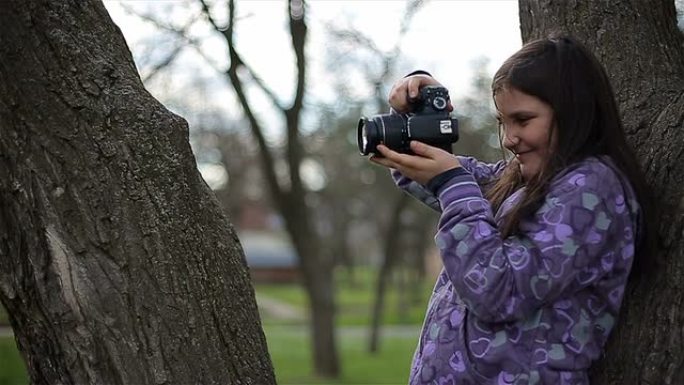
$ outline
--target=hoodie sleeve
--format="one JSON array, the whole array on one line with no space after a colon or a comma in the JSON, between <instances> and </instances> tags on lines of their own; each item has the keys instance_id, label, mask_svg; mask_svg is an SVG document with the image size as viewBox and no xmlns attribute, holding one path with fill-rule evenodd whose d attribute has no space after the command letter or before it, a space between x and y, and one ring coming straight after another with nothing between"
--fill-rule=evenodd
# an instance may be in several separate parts
<instances>
[{"instance_id":1,"label":"hoodie sleeve","mask_svg":"<svg viewBox=\"0 0 684 385\"><path fill-rule=\"evenodd\" d=\"M506 164L503 160L493 164L481 162L472 157L456 156L464 170L471 174L480 186L483 194L484 194L487 184L499 176ZM392 169L391 174L394 181L398 187L429 207L439 212L442 211L439 201L435 194L424 186L402 175L399 171Z\"/></svg>"},{"instance_id":2,"label":"hoodie sleeve","mask_svg":"<svg viewBox=\"0 0 684 385\"><path fill-rule=\"evenodd\" d=\"M464 169L471 173L483 192L484 193L488 185L499 177L507 165L507 161L501 160L492 164L479 161L476 158L463 156L457 156L458 159Z\"/></svg>"},{"instance_id":3,"label":"hoodie sleeve","mask_svg":"<svg viewBox=\"0 0 684 385\"><path fill-rule=\"evenodd\" d=\"M634 224L630 213L625 204L627 197L617 176L611 169L599 165L582 166L557 178L552 184L542 207L534 215L520 222L520 232L503 240L493 218L490 206L472 175L460 175L453 178L437 192L442 211L438 232L435 238L448 276L458 294L469 309L479 318L488 322L497 322L519 320L563 295L593 284L616 266L630 267L634 252Z\"/></svg>"}]
</instances>

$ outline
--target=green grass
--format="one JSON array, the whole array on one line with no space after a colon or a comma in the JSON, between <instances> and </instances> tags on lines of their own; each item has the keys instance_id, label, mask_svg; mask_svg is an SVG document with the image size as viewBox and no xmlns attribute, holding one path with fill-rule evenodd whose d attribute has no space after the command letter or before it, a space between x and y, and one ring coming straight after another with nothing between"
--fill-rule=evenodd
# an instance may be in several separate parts
<instances>
[{"instance_id":1,"label":"green grass","mask_svg":"<svg viewBox=\"0 0 684 385\"><path fill-rule=\"evenodd\" d=\"M0 326L4 326L9 325L9 321L8 316L3 306L0 303Z\"/></svg>"},{"instance_id":2,"label":"green grass","mask_svg":"<svg viewBox=\"0 0 684 385\"><path fill-rule=\"evenodd\" d=\"M342 372L340 378L335 380L326 380L313 376L310 340L310 334L304 324L289 321L290 325L283 321L262 315L262 321L278 384L283 385L360 385L401 384L407 383L410 361L416 344L426 305L433 282L426 282L417 289L409 290L410 296L404 302L408 304L402 315L399 309L400 294L389 285L386 297L383 325L411 325L402 327L402 333L384 333L381 340L381 351L374 356L367 352L367 337L372 304L374 299L375 271L368 269L359 269L351 281L342 274L337 274L336 289L339 358ZM13 337L0 337L0 385L27 385L28 381L24 365L19 355ZM306 313L307 299L303 288L299 284L276 285L260 285L255 287L258 294L282 301ZM7 316L0 305L0 320Z\"/></svg>"},{"instance_id":3,"label":"green grass","mask_svg":"<svg viewBox=\"0 0 684 385\"><path fill-rule=\"evenodd\" d=\"M326 380L313 376L309 334L304 327L282 326L265 327L268 346L275 369L277 382L281 385L326 385L330 384L349 385L406 384L407 381L411 358L416 345L418 329L413 333L409 331L403 335L383 337L380 353L372 355L367 352L367 341L364 333L360 333L356 330L341 330L338 338L342 376L335 380ZM20 357L12 337L0 337L0 385L28 385L28 380L23 362Z\"/></svg>"},{"instance_id":4,"label":"green grass","mask_svg":"<svg viewBox=\"0 0 684 385\"><path fill-rule=\"evenodd\" d=\"M19 354L13 337L9 336L0 336L0 384L5 385L24 385L28 384L28 379L23 361Z\"/></svg>"},{"instance_id":5,"label":"green grass","mask_svg":"<svg viewBox=\"0 0 684 385\"><path fill-rule=\"evenodd\" d=\"M358 269L353 283L337 274L336 283L336 295L337 317L336 321L338 326L364 326L370 324L373 304L375 299L375 291L376 271L369 269ZM408 295L404 299L405 307L400 311L400 294L392 285L388 285L386 294L382 321L382 325L413 325L422 323L426 309L427 304L434 282L427 281L420 284L418 288L407 288ZM286 303L306 313L308 309L308 300L301 284L255 284L255 291L260 295L266 296ZM269 318L267 314L262 314L262 322L266 325L276 325L283 324L282 320Z\"/></svg>"},{"instance_id":6,"label":"green grass","mask_svg":"<svg viewBox=\"0 0 684 385\"><path fill-rule=\"evenodd\" d=\"M381 351L373 356L367 352L367 341L365 333L359 333L355 330L343 330L338 333L338 341L342 374L340 378L335 380L326 380L312 376L312 364L309 334L304 328L280 327L271 326L265 328L265 332L276 374L277 383L281 385L332 384L361 385L390 384L403 384L407 383L411 359L415 348L419 330L399 336L389 336L382 339Z\"/></svg>"}]
</instances>

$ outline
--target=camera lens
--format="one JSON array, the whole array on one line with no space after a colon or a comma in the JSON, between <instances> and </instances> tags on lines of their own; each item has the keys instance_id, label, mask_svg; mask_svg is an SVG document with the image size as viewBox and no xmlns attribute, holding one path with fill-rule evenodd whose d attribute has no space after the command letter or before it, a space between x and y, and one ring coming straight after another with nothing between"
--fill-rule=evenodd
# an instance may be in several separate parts
<instances>
[{"instance_id":1,"label":"camera lens","mask_svg":"<svg viewBox=\"0 0 684 385\"><path fill-rule=\"evenodd\" d=\"M381 143L396 151L405 151L408 147L408 140L406 118L404 115L392 114L385 114L383 115L377 115L369 119L365 118L360 118L357 128L357 143L359 150L362 155L368 155L371 153L377 153L376 148Z\"/></svg>"},{"instance_id":2,"label":"camera lens","mask_svg":"<svg viewBox=\"0 0 684 385\"><path fill-rule=\"evenodd\" d=\"M362 155L368 155L371 151L375 149L380 140L377 125L373 122L365 118L360 118L357 129L357 143L359 150Z\"/></svg>"}]
</instances>

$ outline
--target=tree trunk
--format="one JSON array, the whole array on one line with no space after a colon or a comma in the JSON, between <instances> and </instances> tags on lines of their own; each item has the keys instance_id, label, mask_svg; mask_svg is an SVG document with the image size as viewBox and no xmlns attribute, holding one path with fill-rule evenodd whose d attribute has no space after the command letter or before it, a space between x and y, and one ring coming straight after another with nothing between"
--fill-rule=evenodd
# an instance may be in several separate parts
<instances>
[{"instance_id":1,"label":"tree trunk","mask_svg":"<svg viewBox=\"0 0 684 385\"><path fill-rule=\"evenodd\" d=\"M232 228L198 172L189 144L187 122L166 110L144 90L123 37L100 2L69 0L37 0L29 1L0 1L0 299L8 311L15 337L33 384L275 384L274 376L241 247Z\"/></svg>"},{"instance_id":2,"label":"tree trunk","mask_svg":"<svg viewBox=\"0 0 684 385\"><path fill-rule=\"evenodd\" d=\"M305 288L311 311L310 316L312 357L316 374L323 377L337 377L340 371L335 332L335 309L332 258L326 258L322 251L316 231L307 215L309 210L305 209L303 190L301 194L289 194L288 204L280 207L284 211L285 223L299 257L299 261Z\"/></svg>"},{"instance_id":3,"label":"tree trunk","mask_svg":"<svg viewBox=\"0 0 684 385\"><path fill-rule=\"evenodd\" d=\"M392 212L385 234L383 252L383 260L377 277L374 302L372 307L369 343L369 353L376 353L379 351L380 339L380 331L385 303L385 297L388 281L393 268L401 253L400 240L400 236L402 228L401 215L409 205L410 201L410 195L402 193L398 197L393 207Z\"/></svg>"},{"instance_id":4,"label":"tree trunk","mask_svg":"<svg viewBox=\"0 0 684 385\"><path fill-rule=\"evenodd\" d=\"M287 137L285 158L289 174L289 186L281 186L276 175L276 159L266 141L265 132L248 100L243 84L238 73L242 69L253 75L252 70L241 58L235 46L233 32L235 25L235 0L230 0L228 4L229 12L229 22L225 28L218 25L204 4L204 14L211 22L215 30L225 37L229 49L230 67L226 72L249 122L252 133L258 144L265 178L275 204L284 219L287 230L297 252L307 294L311 308L312 343L315 373L322 377L334 378L339 376L339 368L334 325L335 309L333 291L332 263L322 251L321 239L312 223L312 211L305 202L306 191L301 179L300 168L305 152L300 136L299 127L305 92L307 62L305 54L305 43L308 29L305 16L306 6L303 0L288 0L288 8L290 32L297 70L295 96L291 106L287 109L257 77L252 78L283 114L286 125Z\"/></svg>"},{"instance_id":5,"label":"tree trunk","mask_svg":"<svg viewBox=\"0 0 684 385\"><path fill-rule=\"evenodd\" d=\"M675 6L673 0L605 1L542 1L520 0L520 16L523 41L543 36L552 31L565 31L576 36L595 52L606 68L614 88L629 139L647 173L647 178L656 194L655 199L660 206L658 254L651 257L661 262L653 275L629 283L620 318L603 358L592 370L592 384L681 384L684 378L684 296L682 285L684 278L684 164L684 61L684 37L677 27Z\"/></svg>"}]
</instances>

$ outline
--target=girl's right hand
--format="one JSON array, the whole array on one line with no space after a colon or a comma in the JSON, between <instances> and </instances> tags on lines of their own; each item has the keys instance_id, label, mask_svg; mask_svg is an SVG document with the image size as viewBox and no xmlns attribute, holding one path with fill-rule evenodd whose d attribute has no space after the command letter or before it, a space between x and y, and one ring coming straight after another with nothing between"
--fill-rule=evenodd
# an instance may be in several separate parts
<instances>
[{"instance_id":1,"label":"girl's right hand","mask_svg":"<svg viewBox=\"0 0 684 385\"><path fill-rule=\"evenodd\" d=\"M412 104L419 95L419 89L425 86L430 85L443 86L438 81L429 75L421 74L416 74L401 79L394 84L389 94L388 101L392 109L400 113L407 113L411 112ZM453 111L453 107L449 99L447 109L449 112Z\"/></svg>"}]
</instances>

